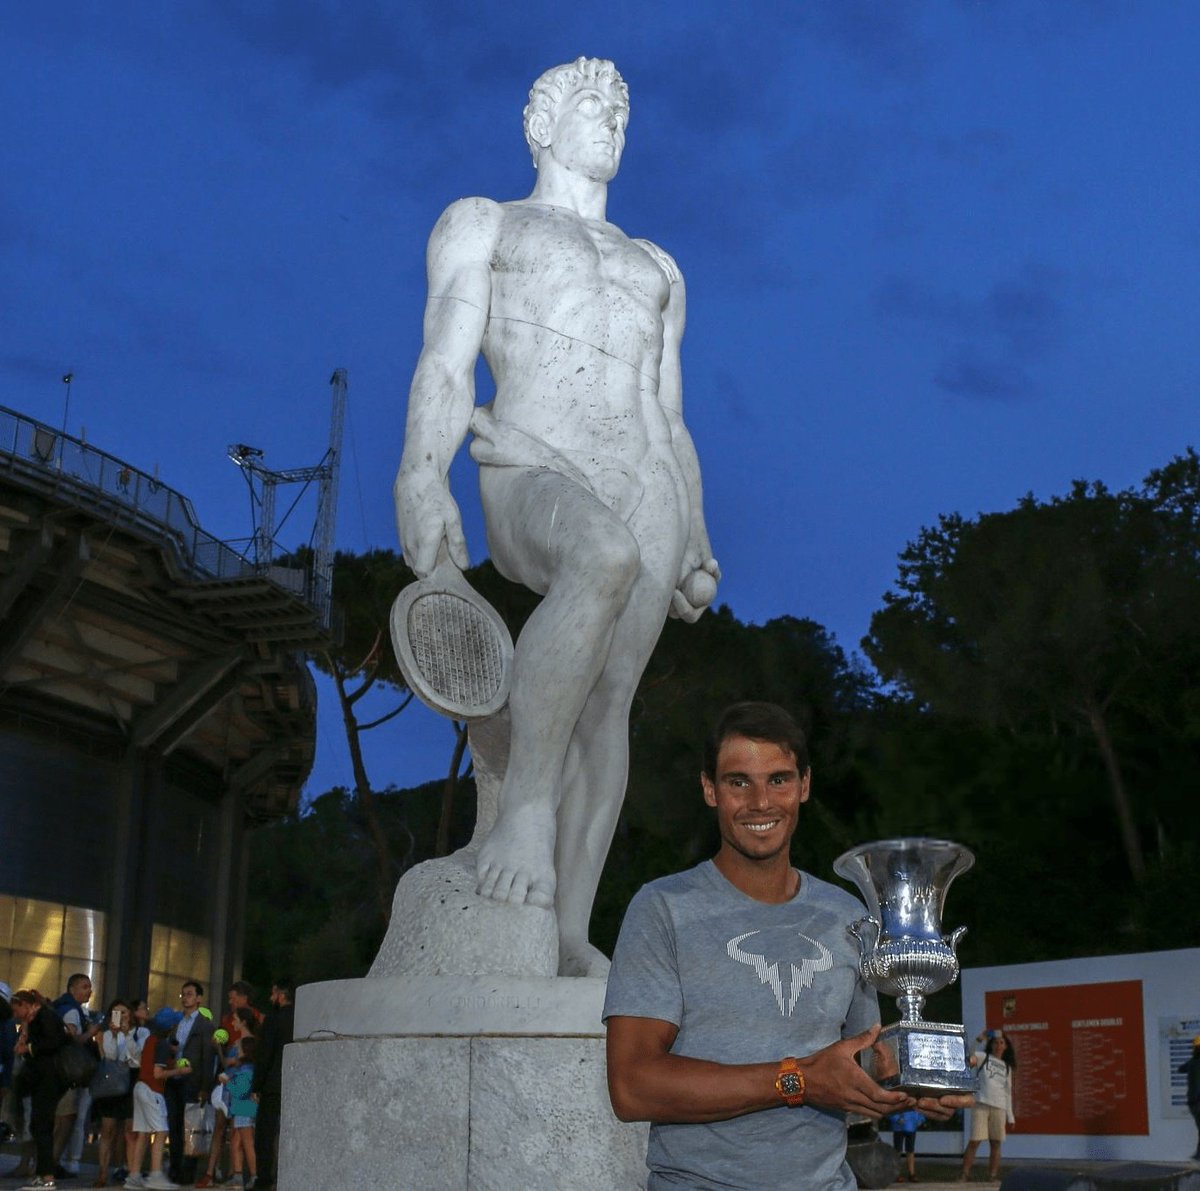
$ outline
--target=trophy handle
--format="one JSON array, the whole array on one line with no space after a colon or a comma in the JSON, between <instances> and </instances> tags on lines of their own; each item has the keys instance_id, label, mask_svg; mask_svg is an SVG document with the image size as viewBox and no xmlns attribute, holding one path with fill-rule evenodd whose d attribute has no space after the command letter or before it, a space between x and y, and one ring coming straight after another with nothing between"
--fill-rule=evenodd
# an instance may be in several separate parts
<instances>
[{"instance_id":1,"label":"trophy handle","mask_svg":"<svg viewBox=\"0 0 1200 1191\"><path fill-rule=\"evenodd\" d=\"M871 916L867 916L848 925L848 932L859 942L860 954L860 960L865 961L874 953L881 931L881 925L878 919Z\"/></svg>"},{"instance_id":2,"label":"trophy handle","mask_svg":"<svg viewBox=\"0 0 1200 1191\"><path fill-rule=\"evenodd\" d=\"M943 941L957 959L957 946L962 937L967 933L967 926L959 926L950 934L943 937Z\"/></svg>"}]
</instances>

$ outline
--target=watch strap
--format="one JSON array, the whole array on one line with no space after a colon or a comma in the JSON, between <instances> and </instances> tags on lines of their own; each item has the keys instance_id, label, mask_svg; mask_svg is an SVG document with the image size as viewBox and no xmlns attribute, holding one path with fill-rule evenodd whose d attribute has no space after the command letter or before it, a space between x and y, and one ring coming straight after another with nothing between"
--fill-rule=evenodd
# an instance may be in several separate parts
<instances>
[{"instance_id":1,"label":"watch strap","mask_svg":"<svg viewBox=\"0 0 1200 1191\"><path fill-rule=\"evenodd\" d=\"M794 1057L787 1057L781 1062L775 1082L775 1087L781 1098L788 1107L796 1107L804 1104L805 1094L805 1077Z\"/></svg>"}]
</instances>

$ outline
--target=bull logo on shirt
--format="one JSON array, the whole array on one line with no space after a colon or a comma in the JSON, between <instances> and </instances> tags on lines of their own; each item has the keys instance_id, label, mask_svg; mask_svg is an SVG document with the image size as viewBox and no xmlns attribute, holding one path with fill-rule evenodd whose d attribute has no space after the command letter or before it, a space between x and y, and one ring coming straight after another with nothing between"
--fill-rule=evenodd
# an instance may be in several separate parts
<instances>
[{"instance_id":1,"label":"bull logo on shirt","mask_svg":"<svg viewBox=\"0 0 1200 1191\"><path fill-rule=\"evenodd\" d=\"M742 948L743 942L762 932L755 930L738 935L727 942L727 951L731 959L754 969L761 983L770 986L782 1016L790 1018L803 991L811 987L815 974L830 970L833 964L833 955L825 945L798 931L798 936L817 951L813 958L800 959L799 963L787 961L789 972L786 992L782 965L784 961L767 962L766 955Z\"/></svg>"}]
</instances>

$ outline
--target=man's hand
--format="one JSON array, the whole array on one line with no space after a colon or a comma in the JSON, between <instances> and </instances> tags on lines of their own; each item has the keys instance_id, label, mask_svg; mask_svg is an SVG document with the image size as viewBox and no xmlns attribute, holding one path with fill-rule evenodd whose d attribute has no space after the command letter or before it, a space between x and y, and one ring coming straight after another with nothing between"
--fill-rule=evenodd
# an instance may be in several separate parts
<instances>
[{"instance_id":1,"label":"man's hand","mask_svg":"<svg viewBox=\"0 0 1200 1191\"><path fill-rule=\"evenodd\" d=\"M403 554L409 566L419 578L426 578L437 564L439 548L445 542L451 560L462 570L470 563L459 509L446 484L439 479L419 481L416 477L397 475L394 492L396 500L397 522Z\"/></svg>"},{"instance_id":2,"label":"man's hand","mask_svg":"<svg viewBox=\"0 0 1200 1191\"><path fill-rule=\"evenodd\" d=\"M957 1110L971 1108L975 1102L974 1096L970 1094L947 1094L939 1097L923 1097L917 1100L915 1107L920 1112L931 1120L945 1121L950 1119Z\"/></svg>"},{"instance_id":3,"label":"man's hand","mask_svg":"<svg viewBox=\"0 0 1200 1191\"><path fill-rule=\"evenodd\" d=\"M859 1034L842 1040L797 1061L805 1079L805 1102L822 1107L863 1114L874 1119L915 1106L913 1098L902 1092L884 1090L861 1067L855 1057L859 1052L872 1046L881 1028L876 1025Z\"/></svg>"}]
</instances>

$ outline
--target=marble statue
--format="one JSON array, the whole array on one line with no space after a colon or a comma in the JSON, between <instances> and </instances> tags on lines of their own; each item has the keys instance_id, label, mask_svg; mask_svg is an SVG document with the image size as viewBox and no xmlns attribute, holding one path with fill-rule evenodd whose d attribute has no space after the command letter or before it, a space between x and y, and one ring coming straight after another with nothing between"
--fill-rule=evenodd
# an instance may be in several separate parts
<instances>
[{"instance_id":1,"label":"marble statue","mask_svg":"<svg viewBox=\"0 0 1200 1191\"><path fill-rule=\"evenodd\" d=\"M404 449L393 492L404 556L419 577L431 573L441 546L460 568L469 565L460 513L447 481L451 460L471 432L470 453L478 464L489 551L500 573L544 596L516 643L508 716L507 765L500 781L495 821L477 851L477 893L496 902L545 908L556 913L560 975L604 976L608 960L588 942L588 921L628 779L628 709L667 614L694 622L714 599L720 574L705 530L698 460L682 417L680 359L685 307L684 281L672 257L649 241L631 238L606 220L607 189L621 161L629 110L627 86L610 61L582 58L544 73L532 87L523 125L538 177L529 198L504 203L476 197L456 201L441 215L430 237L423 347L410 391ZM473 375L481 351L497 388L491 404L476 407Z\"/></svg>"}]
</instances>

